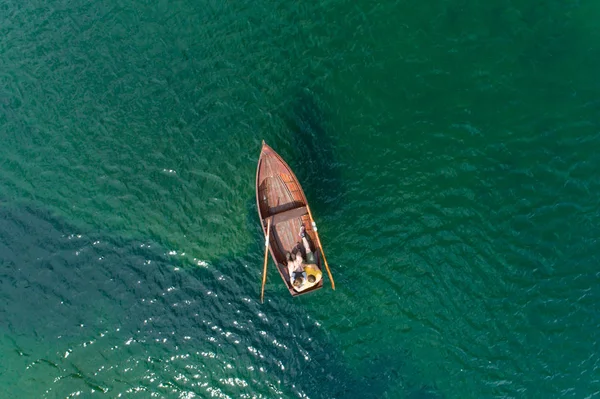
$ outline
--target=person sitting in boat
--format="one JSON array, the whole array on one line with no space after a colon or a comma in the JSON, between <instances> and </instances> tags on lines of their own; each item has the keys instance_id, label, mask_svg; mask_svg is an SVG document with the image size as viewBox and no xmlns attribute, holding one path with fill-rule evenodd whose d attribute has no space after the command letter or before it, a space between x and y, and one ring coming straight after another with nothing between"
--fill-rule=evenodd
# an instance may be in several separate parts
<instances>
[{"instance_id":1,"label":"person sitting in boat","mask_svg":"<svg viewBox=\"0 0 600 399\"><path fill-rule=\"evenodd\" d=\"M305 271L307 274L307 280L305 284L301 287L301 291L306 289L314 286L320 282L322 278L322 272L315 266L317 265L305 265Z\"/></svg>"},{"instance_id":2,"label":"person sitting in boat","mask_svg":"<svg viewBox=\"0 0 600 399\"><path fill-rule=\"evenodd\" d=\"M298 264L302 269L302 277L299 277L297 273L293 275L294 271L290 271L290 279L296 291L300 292L314 286L314 285L318 284L322 277L322 273L316 265L316 260L310 248L310 245L307 238L304 226L301 226L299 234L302 240L302 244L306 257L306 261L304 261L300 247L300 243L298 243L298 250L296 255L290 254L290 256L294 255L294 260L290 262L288 260L288 269L290 264L294 267L298 268Z\"/></svg>"},{"instance_id":3,"label":"person sitting in boat","mask_svg":"<svg viewBox=\"0 0 600 399\"><path fill-rule=\"evenodd\" d=\"M300 253L296 254L288 252L286 255L287 264L289 275L290 280L297 291L305 282L307 277L306 273L304 269L303 261L302 257Z\"/></svg>"}]
</instances>

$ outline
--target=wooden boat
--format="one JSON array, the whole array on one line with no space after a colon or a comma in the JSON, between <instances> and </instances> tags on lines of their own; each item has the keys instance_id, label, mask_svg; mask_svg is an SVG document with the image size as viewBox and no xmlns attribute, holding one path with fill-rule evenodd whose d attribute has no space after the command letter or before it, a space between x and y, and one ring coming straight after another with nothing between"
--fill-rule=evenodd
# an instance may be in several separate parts
<instances>
[{"instance_id":1,"label":"wooden boat","mask_svg":"<svg viewBox=\"0 0 600 399\"><path fill-rule=\"evenodd\" d=\"M269 146L263 141L257 168L256 181L256 197L259 216L268 248L281 277L292 296L297 296L318 290L323 287L323 277L316 285L299 292L295 290L289 277L286 259L286 253L295 251L301 239L299 233L301 226L303 226L319 271L323 274L323 264L326 268L334 290L335 287L320 241L314 221L303 190L296 176L286 162ZM263 273L263 291L266 278L267 255L265 250L265 267Z\"/></svg>"}]
</instances>

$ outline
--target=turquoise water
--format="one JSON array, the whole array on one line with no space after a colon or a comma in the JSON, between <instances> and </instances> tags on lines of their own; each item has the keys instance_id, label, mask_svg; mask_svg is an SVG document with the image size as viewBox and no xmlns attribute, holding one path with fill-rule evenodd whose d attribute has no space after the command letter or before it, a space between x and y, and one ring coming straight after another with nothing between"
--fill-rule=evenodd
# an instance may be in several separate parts
<instances>
[{"instance_id":1,"label":"turquoise water","mask_svg":"<svg viewBox=\"0 0 600 399\"><path fill-rule=\"evenodd\" d=\"M598 268L600 169L600 6L598 2L421 1L229 2L11 1L0 1L0 370L0 398L128 397L205 398L589 398L600 395L600 275ZM258 303L263 249L254 196L255 166L263 138L287 160L301 180L315 216L337 287L292 300L271 263L263 305Z\"/></svg>"}]
</instances>

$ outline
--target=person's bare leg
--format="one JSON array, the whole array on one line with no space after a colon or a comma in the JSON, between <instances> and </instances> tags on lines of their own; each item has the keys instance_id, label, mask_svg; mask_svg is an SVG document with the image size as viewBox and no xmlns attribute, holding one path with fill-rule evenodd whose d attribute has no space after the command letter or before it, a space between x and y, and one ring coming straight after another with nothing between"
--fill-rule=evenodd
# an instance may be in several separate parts
<instances>
[{"instance_id":1,"label":"person's bare leg","mask_svg":"<svg viewBox=\"0 0 600 399\"><path fill-rule=\"evenodd\" d=\"M299 236L301 237L305 252L307 255L312 252L308 241L306 237L305 229L306 228L302 225L300 229Z\"/></svg>"},{"instance_id":2,"label":"person's bare leg","mask_svg":"<svg viewBox=\"0 0 600 399\"><path fill-rule=\"evenodd\" d=\"M310 248L309 242L308 241L306 237L302 237L302 241L306 254L308 254L312 252Z\"/></svg>"}]
</instances>

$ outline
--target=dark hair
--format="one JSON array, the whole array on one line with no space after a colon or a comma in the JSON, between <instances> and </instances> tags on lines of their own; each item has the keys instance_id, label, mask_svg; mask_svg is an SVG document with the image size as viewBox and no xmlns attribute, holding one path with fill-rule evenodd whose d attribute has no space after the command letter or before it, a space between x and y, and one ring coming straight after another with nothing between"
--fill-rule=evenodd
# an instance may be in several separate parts
<instances>
[{"instance_id":1,"label":"dark hair","mask_svg":"<svg viewBox=\"0 0 600 399\"><path fill-rule=\"evenodd\" d=\"M302 284L302 278L295 278L293 284L296 288L300 287Z\"/></svg>"},{"instance_id":2,"label":"dark hair","mask_svg":"<svg viewBox=\"0 0 600 399\"><path fill-rule=\"evenodd\" d=\"M313 283L316 281L316 277L313 275L308 275L308 282Z\"/></svg>"}]
</instances>

